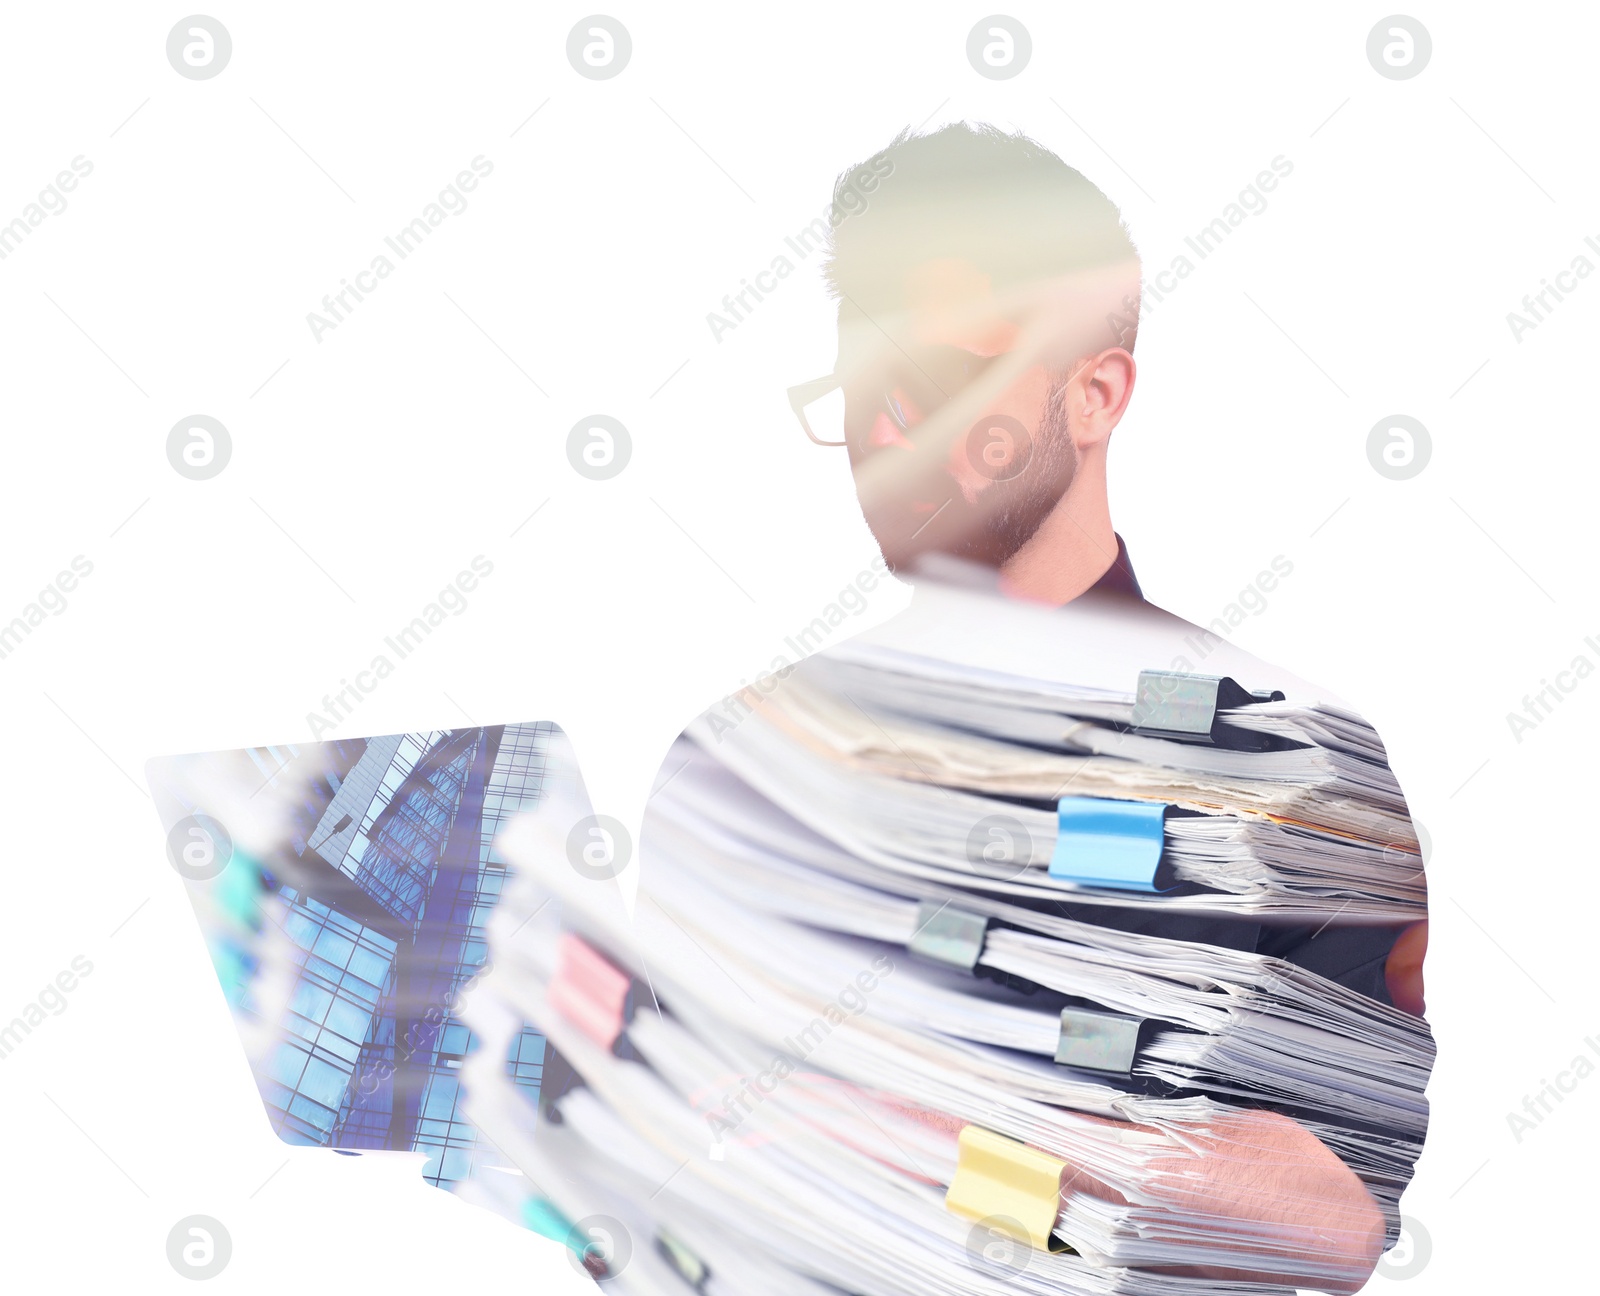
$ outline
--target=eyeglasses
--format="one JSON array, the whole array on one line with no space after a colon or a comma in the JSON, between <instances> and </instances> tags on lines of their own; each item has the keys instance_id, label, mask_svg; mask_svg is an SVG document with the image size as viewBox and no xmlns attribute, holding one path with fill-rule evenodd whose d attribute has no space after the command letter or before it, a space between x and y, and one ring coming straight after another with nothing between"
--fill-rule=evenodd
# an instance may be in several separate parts
<instances>
[{"instance_id":1,"label":"eyeglasses","mask_svg":"<svg viewBox=\"0 0 1600 1296\"><path fill-rule=\"evenodd\" d=\"M886 413L901 431L910 430L910 420L902 403L902 394L914 402L925 418L979 375L995 357L983 357L956 347L924 348L915 355L903 351L875 389L869 414ZM844 384L853 380L834 373L788 388L788 398L804 432L814 444L833 447L849 445ZM858 419L863 411L854 411Z\"/></svg>"},{"instance_id":2,"label":"eyeglasses","mask_svg":"<svg viewBox=\"0 0 1600 1296\"><path fill-rule=\"evenodd\" d=\"M831 374L788 388L788 395L791 406L808 438L817 445L835 447L847 445L849 440L845 435L845 398L842 378L836 374Z\"/></svg>"}]
</instances>

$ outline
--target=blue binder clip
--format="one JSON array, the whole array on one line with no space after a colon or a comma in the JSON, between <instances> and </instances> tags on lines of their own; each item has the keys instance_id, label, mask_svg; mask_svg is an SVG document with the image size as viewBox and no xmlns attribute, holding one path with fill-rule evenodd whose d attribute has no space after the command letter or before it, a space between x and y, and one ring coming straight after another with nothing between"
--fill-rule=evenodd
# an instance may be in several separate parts
<instances>
[{"instance_id":1,"label":"blue binder clip","mask_svg":"<svg viewBox=\"0 0 1600 1296\"><path fill-rule=\"evenodd\" d=\"M1164 848L1165 804L1073 796L1062 798L1058 806L1058 833L1049 869L1051 878L1085 886L1155 893L1156 879Z\"/></svg>"}]
</instances>

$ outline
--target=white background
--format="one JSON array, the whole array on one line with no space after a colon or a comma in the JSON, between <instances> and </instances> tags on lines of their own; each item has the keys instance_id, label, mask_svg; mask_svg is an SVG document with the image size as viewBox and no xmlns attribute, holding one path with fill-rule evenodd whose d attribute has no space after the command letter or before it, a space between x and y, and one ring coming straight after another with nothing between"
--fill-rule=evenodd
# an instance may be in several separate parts
<instances>
[{"instance_id":1,"label":"white background","mask_svg":"<svg viewBox=\"0 0 1600 1296\"><path fill-rule=\"evenodd\" d=\"M1593 361L1600 283L1590 279L1519 343L1505 316L1600 234L1594 155L1596 18L1576 7L1424 5L1433 61L1412 81L1380 78L1365 58L1374 6L1017 5L1034 57L1014 81L979 78L964 51L982 6L615 6L633 38L632 63L613 81L582 80L565 59L573 6L220 5L234 54L215 80L182 79L164 57L179 7L10 6L0 47L0 223L14 217L80 153L94 171L0 266L5 458L0 622L15 615L79 553L95 570L0 666L8 843L0 1019L10 1019L80 953L95 972L0 1068L8 1186L6 1280L22 1288L186 1290L163 1251L173 1221L197 1211L225 1221L235 1256L211 1291L426 1289L584 1290L559 1249L424 1186L409 1167L283 1147L270 1133L141 777L149 755L309 739L308 716L477 553L495 573L336 730L348 735L551 718L574 736L597 809L635 819L665 745L690 716L761 670L873 557L841 454L811 447L792 424L782 389L831 367L831 311L810 262L718 344L704 317L826 206L832 177L907 126L966 118L1028 130L1117 200L1153 272L1281 153L1294 173L1142 328L1138 393L1113 445L1112 510L1149 597L1204 624L1280 553L1295 569L1235 641L1351 699L1379 728L1433 850L1429 1015L1440 1044L1428 1146L1404 1206L1433 1240L1414 1293L1547 1287L1588 1252L1600 1081L1586 1082L1518 1143L1506 1117L1600 1032L1593 957L1592 741L1600 681L1586 682L1519 744L1505 718L1600 632L1593 578ZM305 318L480 153L495 165L470 200L336 329L314 340ZM597 411L631 429L634 458L614 481L584 481L566 463L567 429ZM214 480L186 481L167 464L167 430L195 412L226 424L234 455ZM1434 439L1426 471L1395 483L1368 465L1367 432L1394 412L1421 419ZM898 586L878 595L863 624L901 606Z\"/></svg>"}]
</instances>

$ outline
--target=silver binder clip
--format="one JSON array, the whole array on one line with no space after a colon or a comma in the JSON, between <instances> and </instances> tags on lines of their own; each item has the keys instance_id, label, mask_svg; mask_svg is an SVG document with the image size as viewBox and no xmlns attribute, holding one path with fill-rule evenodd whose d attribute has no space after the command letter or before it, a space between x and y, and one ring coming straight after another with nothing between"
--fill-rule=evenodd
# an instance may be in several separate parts
<instances>
[{"instance_id":1,"label":"silver binder clip","mask_svg":"<svg viewBox=\"0 0 1600 1296\"><path fill-rule=\"evenodd\" d=\"M919 903L916 911L915 928L907 947L911 954L922 959L970 972L974 970L982 954L990 920L986 917L955 908L946 902L936 904L926 901Z\"/></svg>"},{"instance_id":2,"label":"silver binder clip","mask_svg":"<svg viewBox=\"0 0 1600 1296\"><path fill-rule=\"evenodd\" d=\"M1137 732L1151 736L1206 743L1232 748L1260 749L1268 743L1265 736L1219 722L1217 712L1256 703L1284 700L1282 691L1248 691L1231 678L1166 671L1145 670L1139 674L1131 726Z\"/></svg>"},{"instance_id":3,"label":"silver binder clip","mask_svg":"<svg viewBox=\"0 0 1600 1296\"><path fill-rule=\"evenodd\" d=\"M1054 1059L1057 1064L1083 1069L1126 1075L1130 1073L1135 1059L1142 1019L1093 1008L1067 1007L1061 1010L1060 1033Z\"/></svg>"}]
</instances>

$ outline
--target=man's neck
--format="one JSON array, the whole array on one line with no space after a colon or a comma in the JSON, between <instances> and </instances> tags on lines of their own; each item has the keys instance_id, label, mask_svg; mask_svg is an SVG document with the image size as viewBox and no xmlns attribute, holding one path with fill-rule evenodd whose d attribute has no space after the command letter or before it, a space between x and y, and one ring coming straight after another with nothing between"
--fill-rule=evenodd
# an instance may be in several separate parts
<instances>
[{"instance_id":1,"label":"man's neck","mask_svg":"<svg viewBox=\"0 0 1600 1296\"><path fill-rule=\"evenodd\" d=\"M1083 465L1069 490L1031 538L1000 569L1000 588L1006 595L1059 606L1068 603L1094 586L1116 561L1120 548L1110 519L1103 464Z\"/></svg>"}]
</instances>

